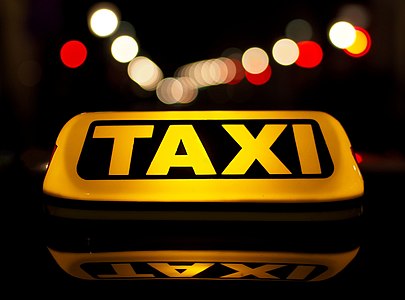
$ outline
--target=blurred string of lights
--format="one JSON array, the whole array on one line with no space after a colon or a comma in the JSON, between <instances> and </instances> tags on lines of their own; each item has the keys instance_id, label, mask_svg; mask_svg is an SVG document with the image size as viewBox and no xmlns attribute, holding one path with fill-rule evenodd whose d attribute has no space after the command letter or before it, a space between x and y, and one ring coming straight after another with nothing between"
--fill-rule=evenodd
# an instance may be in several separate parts
<instances>
[{"instance_id":1,"label":"blurred string of lights","mask_svg":"<svg viewBox=\"0 0 405 300\"><path fill-rule=\"evenodd\" d=\"M150 58L138 55L139 51L139 44L135 37L135 31L130 23L121 20L119 8L110 2L101 2L92 6L88 12L88 26L91 33L100 38L116 36L112 39L110 53L117 62L127 64L127 73L131 80L145 90L155 92L158 99L165 104L182 104L189 103L196 99L199 89L222 84L237 84L244 79L255 86L266 84L272 78L272 69L269 56L265 49L253 46L243 52L237 48L226 49L220 57L193 62L179 67L171 77L165 77L158 65ZM271 55L275 62L283 66L295 65L302 68L310 69L319 66L323 59L323 50L319 43L312 40L312 28L309 22L303 19L294 19L285 26L285 36L276 41L271 50ZM362 5L348 4L341 8L340 12L335 21L331 23L328 32L328 37L331 44L353 58L363 57L369 52L371 45L371 38L366 28L368 24L368 13ZM85 63L87 56L87 49L83 42L76 40L70 40L63 44L60 50L60 57L63 64L69 68L77 68Z\"/></svg>"}]
</instances>

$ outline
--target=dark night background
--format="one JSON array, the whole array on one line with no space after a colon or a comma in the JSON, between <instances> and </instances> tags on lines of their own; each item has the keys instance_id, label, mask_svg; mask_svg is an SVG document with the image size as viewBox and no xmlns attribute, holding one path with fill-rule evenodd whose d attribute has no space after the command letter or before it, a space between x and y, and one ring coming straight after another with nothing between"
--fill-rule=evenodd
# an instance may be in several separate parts
<instances>
[{"instance_id":1,"label":"dark night background","mask_svg":"<svg viewBox=\"0 0 405 300\"><path fill-rule=\"evenodd\" d=\"M57 0L38 0L34 1L2 1L2 42L1 112L2 128L10 128L3 133L4 148L20 151L28 147L49 147L66 121L76 114L87 111L108 110L231 109L310 109L327 111L342 122L357 149L368 152L404 151L400 137L404 118L404 50L402 13L404 8L401 1L331 1L320 5L311 1L287 1L276 5L270 1L266 9L261 8L261 2L250 2L251 7L242 9L240 4L227 4L221 5L205 1L191 8L166 2L161 6L142 2L129 5L127 0L114 2L121 11L121 20L132 23L140 48L140 54L148 56L158 64L166 77L172 76L177 68L191 62L220 56L224 50L234 46L242 50L255 46L268 50L277 39L283 36L287 23L294 18L305 18L313 27L313 39L320 44L324 52L323 62L316 68L307 70L296 66L284 67L271 61L273 72L272 79L263 86L254 86L245 80L232 88L222 86L203 89L192 104L178 107L162 104L152 92L142 94L134 92L135 84L127 77L125 65L114 61L108 52L110 40L93 36L87 26L87 12L96 1L84 1L76 2ZM355 59L332 46L327 37L328 28L344 4L362 4L369 14L368 30L372 38L371 51L364 57ZM88 48L88 59L79 69L68 69L60 62L59 53L61 45L71 39L81 40ZM28 86L21 81L21 63L26 60L33 60L39 63L40 69L37 81Z\"/></svg>"},{"instance_id":2,"label":"dark night background","mask_svg":"<svg viewBox=\"0 0 405 300\"><path fill-rule=\"evenodd\" d=\"M405 145L404 141L405 115L405 2L400 0L324 1L268 1L265 5L260 1L236 2L190 2L183 4L167 1L160 4L149 1L111 1L120 9L121 19L133 24L140 47L140 53L153 59L161 68L166 76L172 76L178 67L191 62L220 56L224 50L233 47L244 49L255 46L269 50L272 44L284 34L286 23L295 18L305 18L313 27L313 39L320 44L324 52L323 62L315 69L303 69L296 66L283 67L270 60L274 72L269 82L261 86L254 86L245 80L234 86L219 86L202 89L194 102L186 105L167 105L160 102L154 93L140 91L128 77L125 66L113 60L108 50L110 40L94 37L87 27L87 11L96 1L38 0L0 0L0 166L2 198L2 247L7 268L2 271L7 281L19 284L14 290L16 294L35 283L33 289L45 297L52 294L48 289L54 288L63 291L91 290L114 291L114 284L108 283L102 285L83 283L65 277L55 265L44 247L41 199L41 186L44 173L43 165L47 162L60 129L70 118L82 112L116 110L251 110L291 110L298 109L326 111L338 119L344 127L355 150L363 155L363 161L360 165L365 181L365 208L361 254L343 276L329 284L312 286L298 285L294 286L298 291L309 294L339 292L363 295L379 292L387 296L399 288L397 277L401 275L402 261L403 217L401 213L402 187L405 171ZM350 57L329 43L326 30L345 4L360 4L369 12L368 31L373 39L370 53L360 58ZM71 39L79 39L87 46L88 54L86 62L77 69L66 68L58 57L61 45ZM226 283L223 288L217 286L210 292L227 291L235 294L245 291L241 285ZM257 289L270 297L272 289L258 284ZM291 294L290 286L276 285L275 290ZM36 62L33 69L21 69L25 61ZM180 284L170 284L161 287L181 291ZM201 283L198 287L209 294L209 284ZM132 292L129 285L117 284L123 291ZM143 287L150 292L156 292L150 282ZM27 70L33 73L33 77L25 78Z\"/></svg>"}]
</instances>

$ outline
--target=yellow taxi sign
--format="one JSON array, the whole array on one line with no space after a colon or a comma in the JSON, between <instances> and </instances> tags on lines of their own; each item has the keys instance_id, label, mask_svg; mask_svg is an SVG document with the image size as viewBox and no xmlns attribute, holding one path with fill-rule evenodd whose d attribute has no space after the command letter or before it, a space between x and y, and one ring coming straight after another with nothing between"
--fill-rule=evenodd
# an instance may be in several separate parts
<instances>
[{"instance_id":1,"label":"yellow taxi sign","mask_svg":"<svg viewBox=\"0 0 405 300\"><path fill-rule=\"evenodd\" d=\"M58 198L91 201L168 202L217 202L282 203L331 202L357 198L363 195L364 189L362 176L352 153L349 139L341 124L333 117L327 113L315 111L145 111L141 112L96 112L79 114L67 122L58 136L54 153L45 177L43 188L45 194Z\"/></svg>"}]
</instances>

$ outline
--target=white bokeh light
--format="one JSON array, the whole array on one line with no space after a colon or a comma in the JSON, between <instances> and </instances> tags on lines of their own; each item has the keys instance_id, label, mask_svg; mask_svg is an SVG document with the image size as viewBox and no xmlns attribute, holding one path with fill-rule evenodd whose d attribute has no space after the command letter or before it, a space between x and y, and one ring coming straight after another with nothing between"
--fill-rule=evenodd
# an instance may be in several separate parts
<instances>
[{"instance_id":1,"label":"white bokeh light","mask_svg":"<svg viewBox=\"0 0 405 300\"><path fill-rule=\"evenodd\" d=\"M266 52L262 49L258 47L251 47L244 52L242 56L242 60L241 61L243 66L246 71L252 74L259 74L265 71L269 64L269 58Z\"/></svg>"},{"instance_id":2,"label":"white bokeh light","mask_svg":"<svg viewBox=\"0 0 405 300\"><path fill-rule=\"evenodd\" d=\"M354 27L351 23L344 21L341 21L334 23L331 27L329 31L329 38L332 44L336 47L342 49L346 48L350 46L355 42L356 36L356 31Z\"/></svg>"},{"instance_id":3,"label":"white bokeh light","mask_svg":"<svg viewBox=\"0 0 405 300\"><path fill-rule=\"evenodd\" d=\"M122 36L117 37L113 42L111 46L111 51L112 55L118 62L125 63L129 62L138 54L139 48L137 41L132 37L126 35L122 35Z\"/></svg>"},{"instance_id":4,"label":"white bokeh light","mask_svg":"<svg viewBox=\"0 0 405 300\"><path fill-rule=\"evenodd\" d=\"M109 36L114 33L117 28L119 23L119 19L118 10L112 6L106 5L104 8L101 4L91 10L89 14L89 27L92 33L100 37L105 37Z\"/></svg>"},{"instance_id":5,"label":"white bokeh light","mask_svg":"<svg viewBox=\"0 0 405 300\"><path fill-rule=\"evenodd\" d=\"M288 65L292 65L298 58L299 54L299 50L298 46L293 40L286 38L277 41L274 45L272 49L272 54L275 61L281 65L288 66Z\"/></svg>"}]
</instances>

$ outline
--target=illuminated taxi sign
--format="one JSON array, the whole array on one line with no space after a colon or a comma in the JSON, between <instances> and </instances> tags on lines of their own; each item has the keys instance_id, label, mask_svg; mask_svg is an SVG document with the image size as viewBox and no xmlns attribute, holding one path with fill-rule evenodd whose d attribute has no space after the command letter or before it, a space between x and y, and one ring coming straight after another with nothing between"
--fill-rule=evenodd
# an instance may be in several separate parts
<instances>
[{"instance_id":1,"label":"illuminated taxi sign","mask_svg":"<svg viewBox=\"0 0 405 300\"><path fill-rule=\"evenodd\" d=\"M221 120L199 120L191 123L187 120L174 122L165 120L152 125L147 121L96 121L91 123L84 144L77 167L79 176L85 179L116 179L185 178L248 178L295 178L328 177L333 173L333 164L318 124L311 120L247 120L240 124L241 120L232 120L225 123ZM256 136L252 135L252 129L260 129Z\"/></svg>"},{"instance_id":2,"label":"illuminated taxi sign","mask_svg":"<svg viewBox=\"0 0 405 300\"><path fill-rule=\"evenodd\" d=\"M156 201L289 202L311 202L344 200L359 197L363 192L363 181L351 151L351 146L346 134L339 122L326 113L313 111L168 111L164 112L101 112L80 114L69 121L62 129L56 143L57 147L44 180L44 192L52 196L79 200Z\"/></svg>"},{"instance_id":3,"label":"illuminated taxi sign","mask_svg":"<svg viewBox=\"0 0 405 300\"><path fill-rule=\"evenodd\" d=\"M112 280L157 279L165 280L169 279L183 280L187 279L249 280L295 281L321 281L331 278L343 270L357 255L359 247L345 252L329 253L275 252L265 251L231 251L193 250L189 251L179 250L124 251L83 253L75 252L64 252L48 248L51 254L60 267L67 273L78 278L88 280Z\"/></svg>"}]
</instances>

